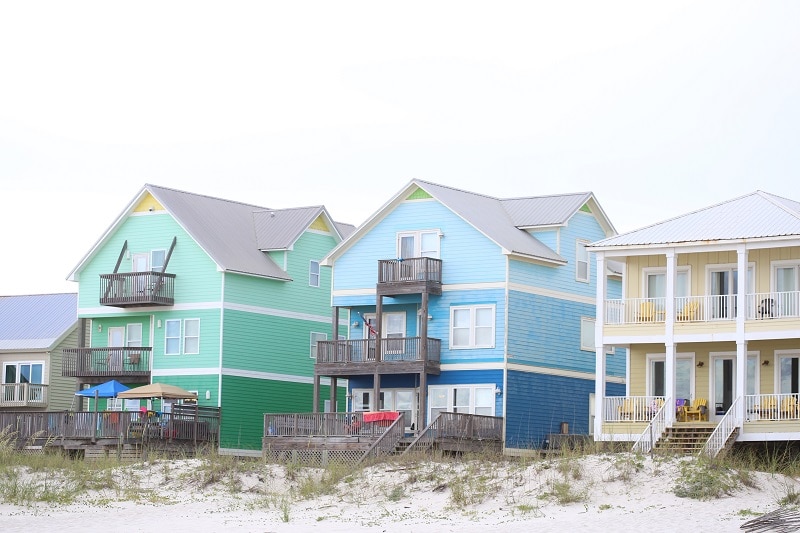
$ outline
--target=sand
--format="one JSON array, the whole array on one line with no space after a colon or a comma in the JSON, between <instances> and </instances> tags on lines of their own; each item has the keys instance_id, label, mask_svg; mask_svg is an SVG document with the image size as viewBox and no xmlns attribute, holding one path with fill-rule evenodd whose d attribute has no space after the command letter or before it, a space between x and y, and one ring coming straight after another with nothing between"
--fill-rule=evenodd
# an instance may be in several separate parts
<instances>
[{"instance_id":1,"label":"sand","mask_svg":"<svg viewBox=\"0 0 800 533\"><path fill-rule=\"evenodd\" d=\"M723 470L696 476L704 487L722 475L731 485L718 496L704 501L675 495L683 463L699 464L692 458L650 458L626 453L523 461L424 461L383 464L362 469L337 468L341 478L336 484L319 481L325 470L250 463L236 471L199 459L157 461L116 467L109 475L114 479L92 480L72 503L0 503L0 527L2 531L205 532L230 531L254 532L351 531L389 532L584 531L740 531L742 523L779 508L781 502L800 492L800 485L794 478L757 472L743 476ZM20 484L58 489L69 486L57 473L18 469Z\"/></svg>"}]
</instances>

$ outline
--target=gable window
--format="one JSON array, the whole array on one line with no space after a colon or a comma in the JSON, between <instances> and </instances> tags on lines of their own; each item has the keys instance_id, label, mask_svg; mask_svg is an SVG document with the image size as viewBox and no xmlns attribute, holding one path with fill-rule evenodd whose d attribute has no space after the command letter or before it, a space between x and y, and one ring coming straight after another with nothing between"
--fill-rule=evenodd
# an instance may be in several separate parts
<instances>
[{"instance_id":1,"label":"gable window","mask_svg":"<svg viewBox=\"0 0 800 533\"><path fill-rule=\"evenodd\" d=\"M310 357L316 360L317 356L318 342L327 340L327 333L311 332L310 337Z\"/></svg>"},{"instance_id":2,"label":"gable window","mask_svg":"<svg viewBox=\"0 0 800 533\"><path fill-rule=\"evenodd\" d=\"M495 326L495 307L491 305L476 305L474 306L464 306L452 307L450 321L451 326L450 337L450 347L454 349L477 348L494 348Z\"/></svg>"},{"instance_id":3,"label":"gable window","mask_svg":"<svg viewBox=\"0 0 800 533\"><path fill-rule=\"evenodd\" d=\"M319 261L311 260L309 268L309 286L314 287L320 287L320 265Z\"/></svg>"},{"instance_id":4,"label":"gable window","mask_svg":"<svg viewBox=\"0 0 800 533\"><path fill-rule=\"evenodd\" d=\"M427 257L439 259L440 253L440 242L441 232L438 230L422 230L418 231L401 232L397 234L397 257L401 259L405 259L417 257Z\"/></svg>"},{"instance_id":5,"label":"gable window","mask_svg":"<svg viewBox=\"0 0 800 533\"><path fill-rule=\"evenodd\" d=\"M151 251L151 260L150 258L151 266L151 270L156 272L160 272L163 268L165 263L166 257L166 250L160 249L162 250L155 250Z\"/></svg>"},{"instance_id":6,"label":"gable window","mask_svg":"<svg viewBox=\"0 0 800 533\"><path fill-rule=\"evenodd\" d=\"M584 241L576 241L576 281L589 282L590 275L589 260L589 255L586 247L588 243Z\"/></svg>"}]
</instances>

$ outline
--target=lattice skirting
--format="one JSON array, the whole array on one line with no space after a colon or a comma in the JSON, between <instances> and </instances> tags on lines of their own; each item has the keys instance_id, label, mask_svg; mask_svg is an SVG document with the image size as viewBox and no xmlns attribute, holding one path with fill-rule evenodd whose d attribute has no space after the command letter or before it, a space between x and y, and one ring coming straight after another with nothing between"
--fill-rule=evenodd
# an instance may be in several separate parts
<instances>
[{"instance_id":1,"label":"lattice skirting","mask_svg":"<svg viewBox=\"0 0 800 533\"><path fill-rule=\"evenodd\" d=\"M364 451L352 450L276 450L265 449L263 452L263 457L267 462L282 463L294 463L309 466L315 466L322 467L326 466L330 463L355 464L359 462L364 453Z\"/></svg>"}]
</instances>

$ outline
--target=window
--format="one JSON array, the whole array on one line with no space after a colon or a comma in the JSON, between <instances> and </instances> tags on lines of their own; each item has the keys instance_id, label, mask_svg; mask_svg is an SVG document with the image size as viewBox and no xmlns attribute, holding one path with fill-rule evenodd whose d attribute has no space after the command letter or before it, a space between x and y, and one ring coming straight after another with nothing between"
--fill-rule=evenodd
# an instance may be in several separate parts
<instances>
[{"instance_id":1,"label":"window","mask_svg":"<svg viewBox=\"0 0 800 533\"><path fill-rule=\"evenodd\" d=\"M2 399L7 402L17 402L29 400L39 402L43 400L43 391L41 387L31 387L27 392L27 398L24 384L39 385L43 383L44 369L44 364L40 362L17 362L4 364L3 383L8 385L19 384L19 387L5 387Z\"/></svg>"},{"instance_id":2,"label":"window","mask_svg":"<svg viewBox=\"0 0 800 533\"><path fill-rule=\"evenodd\" d=\"M677 354L676 359L676 399L689 399L693 398L694 390L694 353L690 354ZM647 380L647 394L650 396L666 396L665 367L665 354L660 354L656 355L648 354L647 359L648 363L647 370L648 375Z\"/></svg>"},{"instance_id":3,"label":"window","mask_svg":"<svg viewBox=\"0 0 800 533\"><path fill-rule=\"evenodd\" d=\"M184 322L184 354L199 354L199 319L186 319Z\"/></svg>"},{"instance_id":4,"label":"window","mask_svg":"<svg viewBox=\"0 0 800 533\"><path fill-rule=\"evenodd\" d=\"M166 250L152 250L151 253L151 257L150 261L151 265L151 270L156 272L160 272L164 266L166 258Z\"/></svg>"},{"instance_id":5,"label":"window","mask_svg":"<svg viewBox=\"0 0 800 533\"><path fill-rule=\"evenodd\" d=\"M424 231L402 232L397 234L397 250L398 258L405 259L417 257L422 257L439 258L440 254L440 242L441 232L438 230L422 230Z\"/></svg>"},{"instance_id":6,"label":"window","mask_svg":"<svg viewBox=\"0 0 800 533\"><path fill-rule=\"evenodd\" d=\"M327 340L327 333L311 332L310 337L310 357L316 360L317 352L318 342Z\"/></svg>"},{"instance_id":7,"label":"window","mask_svg":"<svg viewBox=\"0 0 800 533\"><path fill-rule=\"evenodd\" d=\"M451 307L451 324L450 347L455 349L462 348L489 348L494 347L494 320L495 308L494 305Z\"/></svg>"},{"instance_id":8,"label":"window","mask_svg":"<svg viewBox=\"0 0 800 533\"><path fill-rule=\"evenodd\" d=\"M319 261L314 261L310 261L309 274L309 285L313 287L320 287L320 265Z\"/></svg>"},{"instance_id":9,"label":"window","mask_svg":"<svg viewBox=\"0 0 800 533\"><path fill-rule=\"evenodd\" d=\"M643 269L645 278L645 288L644 292L647 298L654 299L662 299L666 297L666 268L653 269L647 268ZM689 276L690 272L688 267L679 267L676 273L675 297L684 297L689 296Z\"/></svg>"},{"instance_id":10,"label":"window","mask_svg":"<svg viewBox=\"0 0 800 533\"><path fill-rule=\"evenodd\" d=\"M447 387L439 386L433 386L429 388L429 422L433 422L440 412L451 412L493 416L495 412L495 384L482 384L480 385L460 385Z\"/></svg>"},{"instance_id":11,"label":"window","mask_svg":"<svg viewBox=\"0 0 800 533\"><path fill-rule=\"evenodd\" d=\"M800 285L800 266L795 262L773 262L773 278L772 287L775 294L770 297L769 307L764 309L771 316L778 316L776 317L788 316L793 317L800 316L800 296L798 292Z\"/></svg>"},{"instance_id":12,"label":"window","mask_svg":"<svg viewBox=\"0 0 800 533\"><path fill-rule=\"evenodd\" d=\"M127 337L126 346L131 347L142 347L142 323L132 323L127 325Z\"/></svg>"},{"instance_id":13,"label":"window","mask_svg":"<svg viewBox=\"0 0 800 533\"><path fill-rule=\"evenodd\" d=\"M596 322L594 318L581 317L581 328L580 332L581 346L581 350L596 352L595 341L595 326ZM615 351L613 346L606 346L606 354L613 355Z\"/></svg>"},{"instance_id":14,"label":"window","mask_svg":"<svg viewBox=\"0 0 800 533\"><path fill-rule=\"evenodd\" d=\"M181 326L181 320L165 320L165 355L180 355Z\"/></svg>"},{"instance_id":15,"label":"window","mask_svg":"<svg viewBox=\"0 0 800 533\"><path fill-rule=\"evenodd\" d=\"M779 392L782 394L795 394L800 393L800 353L780 352L776 351L777 358L779 363L778 368Z\"/></svg>"},{"instance_id":16,"label":"window","mask_svg":"<svg viewBox=\"0 0 800 533\"><path fill-rule=\"evenodd\" d=\"M576 241L576 281L589 282L590 277L589 256L587 248L586 249L587 242L583 241Z\"/></svg>"}]
</instances>

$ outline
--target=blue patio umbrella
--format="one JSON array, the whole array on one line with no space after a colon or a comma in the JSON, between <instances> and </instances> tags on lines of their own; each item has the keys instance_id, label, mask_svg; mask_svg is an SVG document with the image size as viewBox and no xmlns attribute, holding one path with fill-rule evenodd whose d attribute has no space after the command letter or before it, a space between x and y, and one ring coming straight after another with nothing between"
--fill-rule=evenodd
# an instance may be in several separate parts
<instances>
[{"instance_id":1,"label":"blue patio umbrella","mask_svg":"<svg viewBox=\"0 0 800 533\"><path fill-rule=\"evenodd\" d=\"M115 380L111 380L102 384L79 391L75 393L78 396L96 398L112 398L116 397L118 393L128 390L130 388Z\"/></svg>"}]
</instances>

